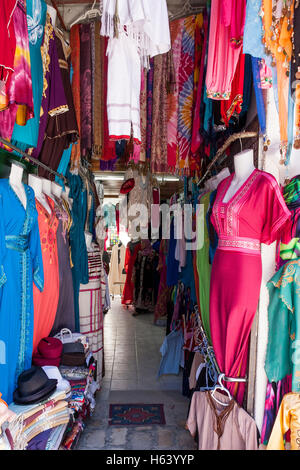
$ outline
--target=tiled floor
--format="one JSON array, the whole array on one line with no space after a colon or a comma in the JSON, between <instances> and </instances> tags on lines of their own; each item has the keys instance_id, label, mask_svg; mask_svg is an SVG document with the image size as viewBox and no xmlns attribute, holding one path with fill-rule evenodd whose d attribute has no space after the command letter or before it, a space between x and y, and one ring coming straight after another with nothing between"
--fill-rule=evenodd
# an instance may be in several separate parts
<instances>
[{"instance_id":1,"label":"tiled floor","mask_svg":"<svg viewBox=\"0 0 300 470\"><path fill-rule=\"evenodd\" d=\"M157 374L161 358L159 351L165 336L165 327L153 325L153 314L144 314L132 317L132 310L122 308L119 298L112 301L112 309L105 315L104 324L104 339L105 375L102 385L102 389L97 395L97 403L94 415L90 418L77 448L81 450L88 449L102 449L111 450L115 449L150 450L155 449L194 450L196 445L194 441L184 426L188 410L189 400L181 395L182 375L162 376L158 381ZM109 403L140 403L163 403L167 425L117 427L108 425Z\"/></svg>"}]
</instances>

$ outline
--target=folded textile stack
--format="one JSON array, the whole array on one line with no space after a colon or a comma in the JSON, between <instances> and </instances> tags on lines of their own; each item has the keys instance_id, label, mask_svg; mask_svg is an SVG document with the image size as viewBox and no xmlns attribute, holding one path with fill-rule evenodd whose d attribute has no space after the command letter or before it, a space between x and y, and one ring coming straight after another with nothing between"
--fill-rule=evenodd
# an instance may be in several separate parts
<instances>
[{"instance_id":1,"label":"folded textile stack","mask_svg":"<svg viewBox=\"0 0 300 470\"><path fill-rule=\"evenodd\" d=\"M8 408L15 413L16 418L10 423L8 428L11 434L13 444L12 448L15 450L25 450L33 439L42 440L45 438L44 431L52 431L52 430L63 425L67 425L70 419L71 412L68 406L68 402L65 400L66 396L65 392L61 391L55 391L49 398L41 402L27 405L20 405L13 403ZM48 439L51 433L49 432ZM47 445L48 440L47 438L46 443Z\"/></svg>"}]
</instances>

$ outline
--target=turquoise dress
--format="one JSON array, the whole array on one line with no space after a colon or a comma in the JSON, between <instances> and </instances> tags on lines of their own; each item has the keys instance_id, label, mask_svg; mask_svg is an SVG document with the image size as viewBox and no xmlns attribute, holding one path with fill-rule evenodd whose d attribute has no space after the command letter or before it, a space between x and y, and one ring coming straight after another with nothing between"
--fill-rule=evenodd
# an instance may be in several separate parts
<instances>
[{"instance_id":1,"label":"turquoise dress","mask_svg":"<svg viewBox=\"0 0 300 470\"><path fill-rule=\"evenodd\" d=\"M8 179L0 179L0 186L0 321L0 392L3 398L8 404L12 402L13 394L17 384L17 378L22 371L31 367L33 339L33 323L34 319L33 304L33 281L41 292L44 284L43 265L37 212L35 202L34 192L29 186L24 185L27 198L26 211L11 185Z\"/></svg>"},{"instance_id":2,"label":"turquoise dress","mask_svg":"<svg viewBox=\"0 0 300 470\"><path fill-rule=\"evenodd\" d=\"M277 382L288 375L292 374L292 391L300 393L300 259L298 258L285 264L272 278L267 284L270 298L268 312L269 325L267 350L265 362L265 369L269 382Z\"/></svg>"},{"instance_id":3,"label":"turquoise dress","mask_svg":"<svg viewBox=\"0 0 300 470\"><path fill-rule=\"evenodd\" d=\"M29 41L32 81L34 108L34 118L28 120L25 126L21 126L15 123L12 138L12 143L25 152L28 148L37 146L39 131L39 125L41 105L43 89L43 67L41 53L41 46L43 41L46 18L47 7L44 0L26 0L27 12L27 17Z\"/></svg>"}]
</instances>

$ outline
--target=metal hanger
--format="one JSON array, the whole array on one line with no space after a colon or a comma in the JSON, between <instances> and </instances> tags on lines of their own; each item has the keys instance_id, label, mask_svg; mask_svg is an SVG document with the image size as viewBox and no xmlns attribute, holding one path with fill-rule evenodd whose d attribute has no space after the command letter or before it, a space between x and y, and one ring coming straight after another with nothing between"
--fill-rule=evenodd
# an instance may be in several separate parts
<instances>
[{"instance_id":1,"label":"metal hanger","mask_svg":"<svg viewBox=\"0 0 300 470\"><path fill-rule=\"evenodd\" d=\"M195 14L199 13L205 9L205 5L192 6L190 0L185 0L185 2L180 10L173 14L169 12L169 19L170 21Z\"/></svg>"},{"instance_id":2,"label":"metal hanger","mask_svg":"<svg viewBox=\"0 0 300 470\"><path fill-rule=\"evenodd\" d=\"M74 21L71 23L70 28L71 29L73 25L77 24L78 23L83 23L88 20L88 21L102 16L103 6L103 2L104 1L100 0L99 8L95 8L95 6L97 2L97 0L94 0L94 2L92 8L88 10L82 15Z\"/></svg>"},{"instance_id":3,"label":"metal hanger","mask_svg":"<svg viewBox=\"0 0 300 470\"><path fill-rule=\"evenodd\" d=\"M228 406L229 404L230 403L225 403L218 400L214 395L215 391L218 390L222 391L226 393L230 400L232 400L232 397L228 389L224 387L222 380L224 379L225 375L224 373L223 373L219 375L218 379L218 383L211 392L211 397L218 403L224 406Z\"/></svg>"}]
</instances>

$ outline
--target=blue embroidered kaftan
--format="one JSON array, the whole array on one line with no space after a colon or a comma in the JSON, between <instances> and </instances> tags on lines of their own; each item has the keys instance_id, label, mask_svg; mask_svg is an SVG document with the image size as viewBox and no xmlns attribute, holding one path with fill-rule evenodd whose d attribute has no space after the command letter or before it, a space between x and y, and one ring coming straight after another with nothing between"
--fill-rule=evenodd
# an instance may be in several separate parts
<instances>
[{"instance_id":1,"label":"blue embroidered kaftan","mask_svg":"<svg viewBox=\"0 0 300 470\"><path fill-rule=\"evenodd\" d=\"M44 282L42 257L38 221L38 217L33 190L29 186L24 185L27 199L26 210L7 179L0 179L0 316L0 344L2 352L0 359L0 392L3 398L8 404L12 402L13 391L15 390L18 376L22 371L31 367L33 332L33 282L42 291Z\"/></svg>"}]
</instances>

